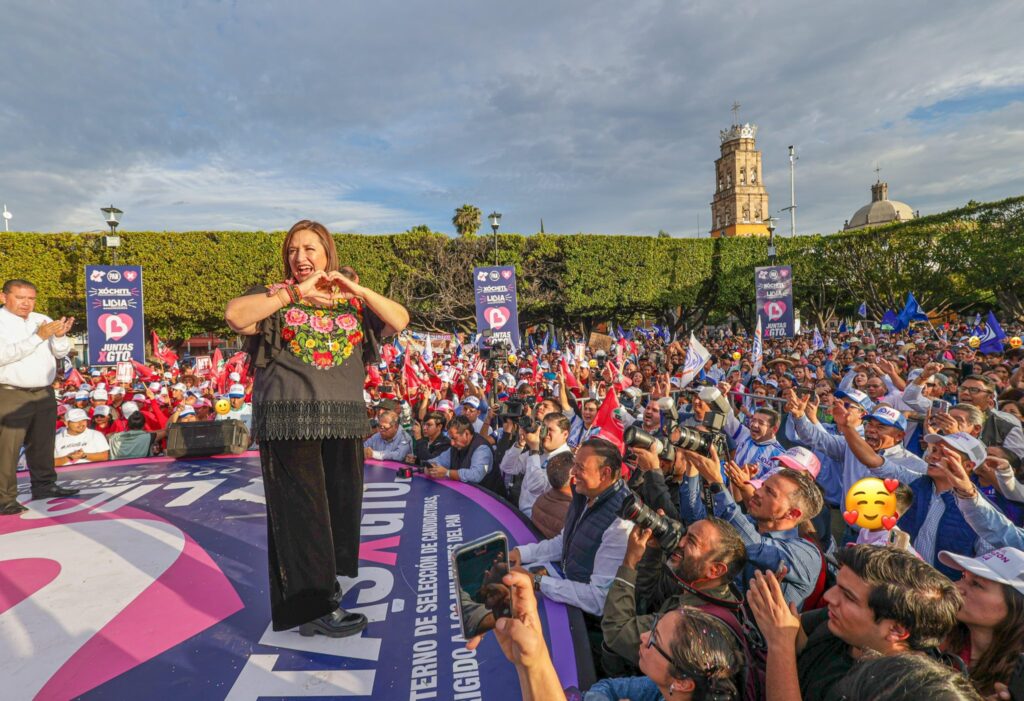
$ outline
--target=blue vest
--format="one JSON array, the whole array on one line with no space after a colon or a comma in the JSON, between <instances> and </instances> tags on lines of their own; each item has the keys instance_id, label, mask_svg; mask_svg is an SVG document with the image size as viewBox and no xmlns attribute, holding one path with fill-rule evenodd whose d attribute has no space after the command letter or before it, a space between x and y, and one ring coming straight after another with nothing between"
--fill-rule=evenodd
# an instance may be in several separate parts
<instances>
[{"instance_id":1,"label":"blue vest","mask_svg":"<svg viewBox=\"0 0 1024 701\"><path fill-rule=\"evenodd\" d=\"M937 556L942 550L973 557L977 535L967 523L959 510L953 491L947 491L937 495L933 495L934 480L924 475L910 484L914 499L913 504L907 513L900 517L897 525L915 540L925 520L931 499L936 496L945 502L945 510L940 520L935 538L935 560L931 564L952 580L959 580L963 573L939 562Z\"/></svg>"},{"instance_id":2,"label":"blue vest","mask_svg":"<svg viewBox=\"0 0 1024 701\"><path fill-rule=\"evenodd\" d=\"M630 492L623 479L618 479L613 485L600 494L590 508L586 508L588 498L575 492L567 513L563 530L562 569L568 580L584 583L589 582L593 570L596 553L607 529L616 519L623 500Z\"/></svg>"}]
</instances>

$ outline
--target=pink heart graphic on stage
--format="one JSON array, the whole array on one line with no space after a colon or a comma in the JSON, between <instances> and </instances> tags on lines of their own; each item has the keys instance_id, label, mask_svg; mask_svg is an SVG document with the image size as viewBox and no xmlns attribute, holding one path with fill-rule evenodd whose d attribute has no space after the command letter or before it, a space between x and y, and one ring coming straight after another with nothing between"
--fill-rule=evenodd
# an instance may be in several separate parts
<instances>
[{"instance_id":1,"label":"pink heart graphic on stage","mask_svg":"<svg viewBox=\"0 0 1024 701\"><path fill-rule=\"evenodd\" d=\"M100 329L105 334L106 340L112 340L116 341L121 339L129 333L133 325L133 320L129 314L108 314L100 315L98 322Z\"/></svg>"},{"instance_id":2,"label":"pink heart graphic on stage","mask_svg":"<svg viewBox=\"0 0 1024 701\"><path fill-rule=\"evenodd\" d=\"M782 301L772 301L764 304L763 308L768 317L768 321L775 321L783 317L787 309L787 305Z\"/></svg>"},{"instance_id":3,"label":"pink heart graphic on stage","mask_svg":"<svg viewBox=\"0 0 1024 701\"><path fill-rule=\"evenodd\" d=\"M510 279L514 271L510 270L502 270L501 273L502 278L506 279L506 280Z\"/></svg>"},{"instance_id":4,"label":"pink heart graphic on stage","mask_svg":"<svg viewBox=\"0 0 1024 701\"><path fill-rule=\"evenodd\" d=\"M779 272L780 276L784 278L788 276L789 272L789 270L785 268L781 268Z\"/></svg>"},{"instance_id":5,"label":"pink heart graphic on stage","mask_svg":"<svg viewBox=\"0 0 1024 701\"><path fill-rule=\"evenodd\" d=\"M501 307L495 307L485 310L484 317L491 329L501 329L508 321L510 316L507 310Z\"/></svg>"},{"instance_id":6,"label":"pink heart graphic on stage","mask_svg":"<svg viewBox=\"0 0 1024 701\"><path fill-rule=\"evenodd\" d=\"M135 270L129 270L124 272L124 279L130 282L134 282L138 274Z\"/></svg>"}]
</instances>

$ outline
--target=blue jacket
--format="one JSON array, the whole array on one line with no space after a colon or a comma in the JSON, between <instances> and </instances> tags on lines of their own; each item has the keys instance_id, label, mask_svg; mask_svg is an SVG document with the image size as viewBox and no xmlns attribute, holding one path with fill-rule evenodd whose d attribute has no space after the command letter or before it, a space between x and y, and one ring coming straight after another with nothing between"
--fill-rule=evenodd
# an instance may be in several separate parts
<instances>
[{"instance_id":1,"label":"blue jacket","mask_svg":"<svg viewBox=\"0 0 1024 701\"><path fill-rule=\"evenodd\" d=\"M944 550L969 556L975 555L975 544L978 536L964 518L958 506L955 496L951 490L937 495L933 494L934 482L930 477L923 476L909 484L914 496L912 507L898 520L898 527L910 534L912 541L916 539L926 517L932 497L941 498L945 504L945 511L939 522L937 533L935 539L935 556L931 564L955 582L961 577L962 573L939 562L937 556L940 551Z\"/></svg>"}]
</instances>

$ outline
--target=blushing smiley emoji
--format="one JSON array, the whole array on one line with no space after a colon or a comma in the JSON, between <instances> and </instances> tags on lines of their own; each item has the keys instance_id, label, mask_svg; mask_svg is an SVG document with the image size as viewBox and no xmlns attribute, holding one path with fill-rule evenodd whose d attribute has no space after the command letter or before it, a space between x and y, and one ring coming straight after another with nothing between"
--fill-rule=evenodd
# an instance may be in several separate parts
<instances>
[{"instance_id":1,"label":"blushing smiley emoji","mask_svg":"<svg viewBox=\"0 0 1024 701\"><path fill-rule=\"evenodd\" d=\"M895 526L899 516L896 509L895 489L900 485L897 480L868 477L860 480L853 485L847 493L845 502L846 510L843 514L844 519L848 524L871 530L885 529L890 530Z\"/></svg>"}]
</instances>

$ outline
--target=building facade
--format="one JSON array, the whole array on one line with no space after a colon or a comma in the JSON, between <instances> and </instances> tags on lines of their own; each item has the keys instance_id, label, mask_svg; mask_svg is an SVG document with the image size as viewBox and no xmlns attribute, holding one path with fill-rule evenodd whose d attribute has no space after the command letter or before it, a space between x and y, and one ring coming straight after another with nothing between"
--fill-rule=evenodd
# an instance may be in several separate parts
<instances>
[{"instance_id":1,"label":"building facade","mask_svg":"<svg viewBox=\"0 0 1024 701\"><path fill-rule=\"evenodd\" d=\"M756 148L755 141L757 126L748 124L734 124L728 129L720 131L721 147L721 157L715 161L716 189L712 204L712 227L710 233L712 237L755 236L768 236L767 222L770 215L768 195L763 183L761 153Z\"/></svg>"}]
</instances>

